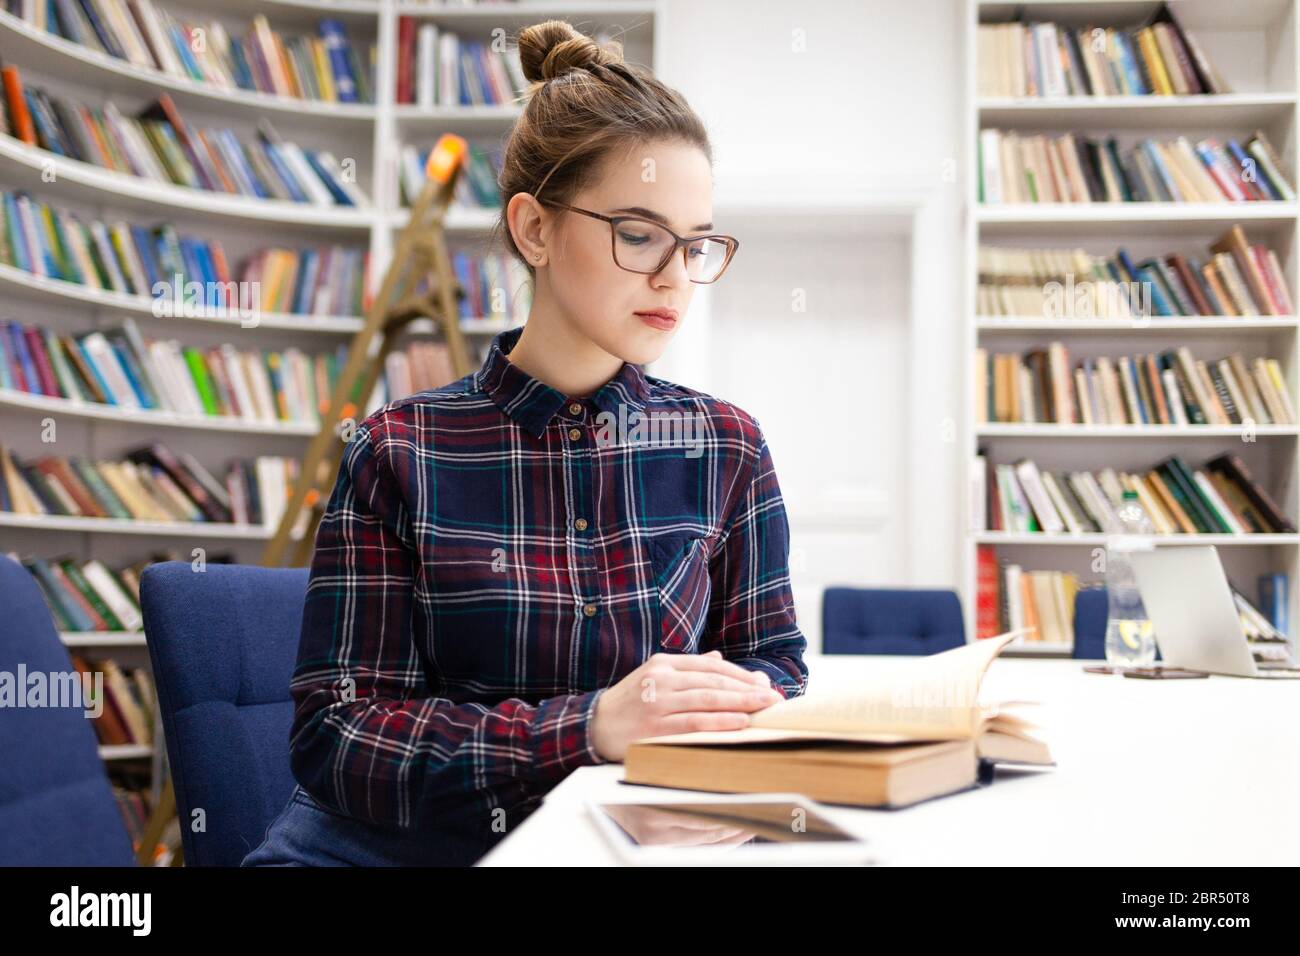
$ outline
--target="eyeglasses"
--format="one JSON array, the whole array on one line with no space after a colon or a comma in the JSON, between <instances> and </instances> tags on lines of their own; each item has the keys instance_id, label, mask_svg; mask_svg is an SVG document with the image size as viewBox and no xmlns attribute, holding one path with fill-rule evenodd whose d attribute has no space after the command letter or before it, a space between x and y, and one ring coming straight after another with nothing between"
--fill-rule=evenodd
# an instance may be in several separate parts
<instances>
[{"instance_id":1,"label":"eyeglasses","mask_svg":"<svg viewBox=\"0 0 1300 956\"><path fill-rule=\"evenodd\" d=\"M683 238L657 222L634 216L609 216L552 200L539 200L544 203L577 212L609 223L611 230L611 248L615 264L627 271L643 274L657 274L666 266L678 248L682 248L689 279L694 283L705 284L715 282L723 273L740 245L737 239L724 235L712 235Z\"/></svg>"}]
</instances>

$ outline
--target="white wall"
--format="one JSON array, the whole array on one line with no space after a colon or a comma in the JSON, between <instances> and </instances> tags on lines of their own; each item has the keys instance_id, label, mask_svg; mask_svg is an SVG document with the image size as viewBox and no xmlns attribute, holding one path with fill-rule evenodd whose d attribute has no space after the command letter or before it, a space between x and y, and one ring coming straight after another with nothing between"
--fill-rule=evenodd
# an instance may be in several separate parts
<instances>
[{"instance_id":1,"label":"white wall","mask_svg":"<svg viewBox=\"0 0 1300 956\"><path fill-rule=\"evenodd\" d=\"M716 223L725 231L727 202L793 196L814 200L897 191L926 193L930 240L914 263L909 241L851 229L782 236L779 222L744 222L741 252L725 279L695 303L681 334L653 372L731 400L759 418L768 436L791 517L795 549L791 562L801 623L812 639L819 633L819 592L826 582L957 587L959 580L960 501L961 269L961 4L956 0L918 0L909 4L825 0L692 3L668 0L660 76L683 92L711 130L715 153ZM800 516L821 513L823 490L841 485L879 498L887 512L878 529L846 551L813 527L803 530ZM909 355L920 356L932 372L922 388L910 382ZM806 293L807 311L793 309L796 288ZM919 294L910 287L910 269L922 270ZM708 329L689 328L697 317Z\"/></svg>"}]
</instances>

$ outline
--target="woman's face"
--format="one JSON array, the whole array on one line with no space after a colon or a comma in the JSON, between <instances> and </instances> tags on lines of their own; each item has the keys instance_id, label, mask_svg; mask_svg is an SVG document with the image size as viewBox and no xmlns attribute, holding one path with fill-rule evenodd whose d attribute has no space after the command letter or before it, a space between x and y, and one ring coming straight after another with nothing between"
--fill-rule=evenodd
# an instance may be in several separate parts
<instances>
[{"instance_id":1,"label":"woman's face","mask_svg":"<svg viewBox=\"0 0 1300 956\"><path fill-rule=\"evenodd\" d=\"M661 355L684 320L696 285L689 280L682 247L657 274L638 274L619 267L611 252L611 226L607 222L557 207L545 206L546 267L538 272L539 294L544 282L559 314L566 317L579 332L610 354L633 364L651 363ZM708 159L698 148L679 143L653 142L608 157L596 184L576 194L568 204L608 216L633 215L661 223L684 239L712 232L712 176ZM635 223L615 231L614 242L623 261L630 263L647 256L646 243L653 241ZM636 313L665 308L676 312L676 322L664 329Z\"/></svg>"}]
</instances>

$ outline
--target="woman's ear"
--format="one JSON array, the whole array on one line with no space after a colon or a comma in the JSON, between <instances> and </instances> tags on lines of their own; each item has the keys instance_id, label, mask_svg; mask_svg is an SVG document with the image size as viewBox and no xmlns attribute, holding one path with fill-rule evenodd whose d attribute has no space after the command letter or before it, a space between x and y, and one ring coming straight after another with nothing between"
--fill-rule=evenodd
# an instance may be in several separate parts
<instances>
[{"instance_id":1,"label":"woman's ear","mask_svg":"<svg viewBox=\"0 0 1300 956\"><path fill-rule=\"evenodd\" d=\"M515 246L528 263L535 266L544 264L545 260L549 215L542 205L530 193L520 192L511 197L506 210L506 218Z\"/></svg>"}]
</instances>

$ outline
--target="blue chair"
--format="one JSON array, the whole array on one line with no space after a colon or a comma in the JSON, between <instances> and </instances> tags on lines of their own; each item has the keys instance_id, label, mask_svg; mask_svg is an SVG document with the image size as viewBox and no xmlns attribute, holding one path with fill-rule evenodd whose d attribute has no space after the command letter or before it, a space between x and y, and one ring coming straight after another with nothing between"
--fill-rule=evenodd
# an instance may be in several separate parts
<instances>
[{"instance_id":1,"label":"blue chair","mask_svg":"<svg viewBox=\"0 0 1300 956\"><path fill-rule=\"evenodd\" d=\"M964 645L965 635L960 599L954 591L915 589L875 589L840 587L830 587L825 590L823 600L823 654L867 654L928 655Z\"/></svg>"},{"instance_id":2,"label":"blue chair","mask_svg":"<svg viewBox=\"0 0 1300 956\"><path fill-rule=\"evenodd\" d=\"M309 570L211 564L200 574L185 562L163 562L146 567L141 580L141 597L181 829L186 865L237 866L252 848L260 844L271 821L286 804L295 784L289 762L289 736L294 709L289 687L295 665Z\"/></svg>"},{"instance_id":3,"label":"blue chair","mask_svg":"<svg viewBox=\"0 0 1300 956\"><path fill-rule=\"evenodd\" d=\"M1094 660L1105 660L1105 635L1109 616L1108 595L1104 585L1080 590L1076 593L1074 630L1075 636L1072 657ZM1156 661L1162 661L1157 635Z\"/></svg>"},{"instance_id":4,"label":"blue chair","mask_svg":"<svg viewBox=\"0 0 1300 956\"><path fill-rule=\"evenodd\" d=\"M0 712L0 751L3 767L0 776L0 866L131 866L136 863L130 837L110 787L94 728L81 707L9 707ZM68 652L61 641L42 592L28 570L8 556L0 555L0 601L6 609L0 617L0 670L16 676L21 664L28 674L75 674Z\"/></svg>"},{"instance_id":5,"label":"blue chair","mask_svg":"<svg viewBox=\"0 0 1300 956\"><path fill-rule=\"evenodd\" d=\"M1104 641L1108 618L1108 597L1104 586L1079 589L1076 594L1074 613L1074 642L1072 657L1078 659L1105 660Z\"/></svg>"}]
</instances>

